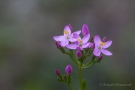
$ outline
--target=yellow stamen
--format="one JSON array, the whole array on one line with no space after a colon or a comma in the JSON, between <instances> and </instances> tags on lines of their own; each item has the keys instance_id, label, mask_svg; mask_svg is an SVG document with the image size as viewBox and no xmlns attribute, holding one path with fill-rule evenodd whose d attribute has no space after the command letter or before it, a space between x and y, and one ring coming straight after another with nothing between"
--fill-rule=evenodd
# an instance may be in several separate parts
<instances>
[{"instance_id":1,"label":"yellow stamen","mask_svg":"<svg viewBox=\"0 0 135 90\"><path fill-rule=\"evenodd\" d=\"M64 30L64 34L68 35L70 33L66 30Z\"/></svg>"},{"instance_id":2,"label":"yellow stamen","mask_svg":"<svg viewBox=\"0 0 135 90\"><path fill-rule=\"evenodd\" d=\"M106 45L105 44L105 43L101 41L100 44L102 46Z\"/></svg>"},{"instance_id":3,"label":"yellow stamen","mask_svg":"<svg viewBox=\"0 0 135 90\"><path fill-rule=\"evenodd\" d=\"M81 38L76 39L78 40L78 42L82 44L82 42Z\"/></svg>"}]
</instances>

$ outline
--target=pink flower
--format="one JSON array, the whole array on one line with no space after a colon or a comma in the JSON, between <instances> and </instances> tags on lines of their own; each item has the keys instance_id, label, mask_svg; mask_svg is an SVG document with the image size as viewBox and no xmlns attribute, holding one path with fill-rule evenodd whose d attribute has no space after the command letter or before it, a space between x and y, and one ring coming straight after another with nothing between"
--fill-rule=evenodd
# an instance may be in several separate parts
<instances>
[{"instance_id":1,"label":"pink flower","mask_svg":"<svg viewBox=\"0 0 135 90\"><path fill-rule=\"evenodd\" d=\"M82 51L84 47L85 48L86 48L92 43L88 42L88 41L90 37L90 34L85 35L81 40L81 37L78 37L76 42L74 43L76 44L69 44L65 46L70 49L75 49L80 48Z\"/></svg>"},{"instance_id":2,"label":"pink flower","mask_svg":"<svg viewBox=\"0 0 135 90\"><path fill-rule=\"evenodd\" d=\"M111 39L110 41L106 41L106 42L101 41L100 37L97 35L94 37L95 48L93 52L94 55L96 56L100 56L101 52L105 55L110 56L113 54L109 51L105 49L108 48L112 43Z\"/></svg>"},{"instance_id":3,"label":"pink flower","mask_svg":"<svg viewBox=\"0 0 135 90\"><path fill-rule=\"evenodd\" d=\"M75 34L74 35L75 38L77 38L77 42L76 40L74 44L69 44L65 46L70 49L75 49L80 48L80 50L83 50L83 48L86 48L92 43L88 42L88 41L90 37L89 29L88 28L86 24L84 24L82 28L82 33L84 36L81 40L81 37L79 35Z\"/></svg>"},{"instance_id":4,"label":"pink flower","mask_svg":"<svg viewBox=\"0 0 135 90\"><path fill-rule=\"evenodd\" d=\"M69 28L72 26L68 27L70 26L65 26L64 30L63 34L64 32L64 35L56 36L53 37L55 41L60 41L62 43L60 43L62 47L64 47L70 43L68 42L75 42L77 39L73 36L77 34L78 35L82 32L80 30L73 33L71 33L71 29Z\"/></svg>"}]
</instances>

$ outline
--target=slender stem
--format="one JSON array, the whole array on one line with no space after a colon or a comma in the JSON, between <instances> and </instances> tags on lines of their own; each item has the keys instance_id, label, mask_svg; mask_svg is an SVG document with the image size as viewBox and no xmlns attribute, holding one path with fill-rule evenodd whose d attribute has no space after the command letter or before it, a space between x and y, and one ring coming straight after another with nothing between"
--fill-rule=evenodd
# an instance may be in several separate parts
<instances>
[{"instance_id":1,"label":"slender stem","mask_svg":"<svg viewBox=\"0 0 135 90\"><path fill-rule=\"evenodd\" d=\"M69 83L68 82L68 86L70 90L74 90L73 89Z\"/></svg>"},{"instance_id":2,"label":"slender stem","mask_svg":"<svg viewBox=\"0 0 135 90\"><path fill-rule=\"evenodd\" d=\"M79 78L80 86L80 90L82 90L82 69L83 68L79 67Z\"/></svg>"}]
</instances>

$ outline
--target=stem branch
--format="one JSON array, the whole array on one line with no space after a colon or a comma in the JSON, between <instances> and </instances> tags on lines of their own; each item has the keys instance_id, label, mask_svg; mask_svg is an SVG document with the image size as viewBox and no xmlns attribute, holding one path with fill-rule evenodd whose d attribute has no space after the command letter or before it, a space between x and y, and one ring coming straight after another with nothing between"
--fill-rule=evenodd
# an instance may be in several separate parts
<instances>
[{"instance_id":1,"label":"stem branch","mask_svg":"<svg viewBox=\"0 0 135 90\"><path fill-rule=\"evenodd\" d=\"M69 83L68 82L68 86L70 90L74 90L73 89Z\"/></svg>"}]
</instances>

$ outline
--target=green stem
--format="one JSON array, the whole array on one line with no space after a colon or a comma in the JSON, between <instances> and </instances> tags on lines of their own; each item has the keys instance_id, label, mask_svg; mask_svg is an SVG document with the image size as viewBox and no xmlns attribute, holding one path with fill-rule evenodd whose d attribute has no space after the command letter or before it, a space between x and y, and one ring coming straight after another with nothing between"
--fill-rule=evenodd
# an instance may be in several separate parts
<instances>
[{"instance_id":1,"label":"green stem","mask_svg":"<svg viewBox=\"0 0 135 90\"><path fill-rule=\"evenodd\" d=\"M82 90L82 69L83 68L79 67L79 78L80 86L80 90Z\"/></svg>"},{"instance_id":2,"label":"green stem","mask_svg":"<svg viewBox=\"0 0 135 90\"><path fill-rule=\"evenodd\" d=\"M69 83L68 82L68 86L70 90L74 90L73 89Z\"/></svg>"}]
</instances>

